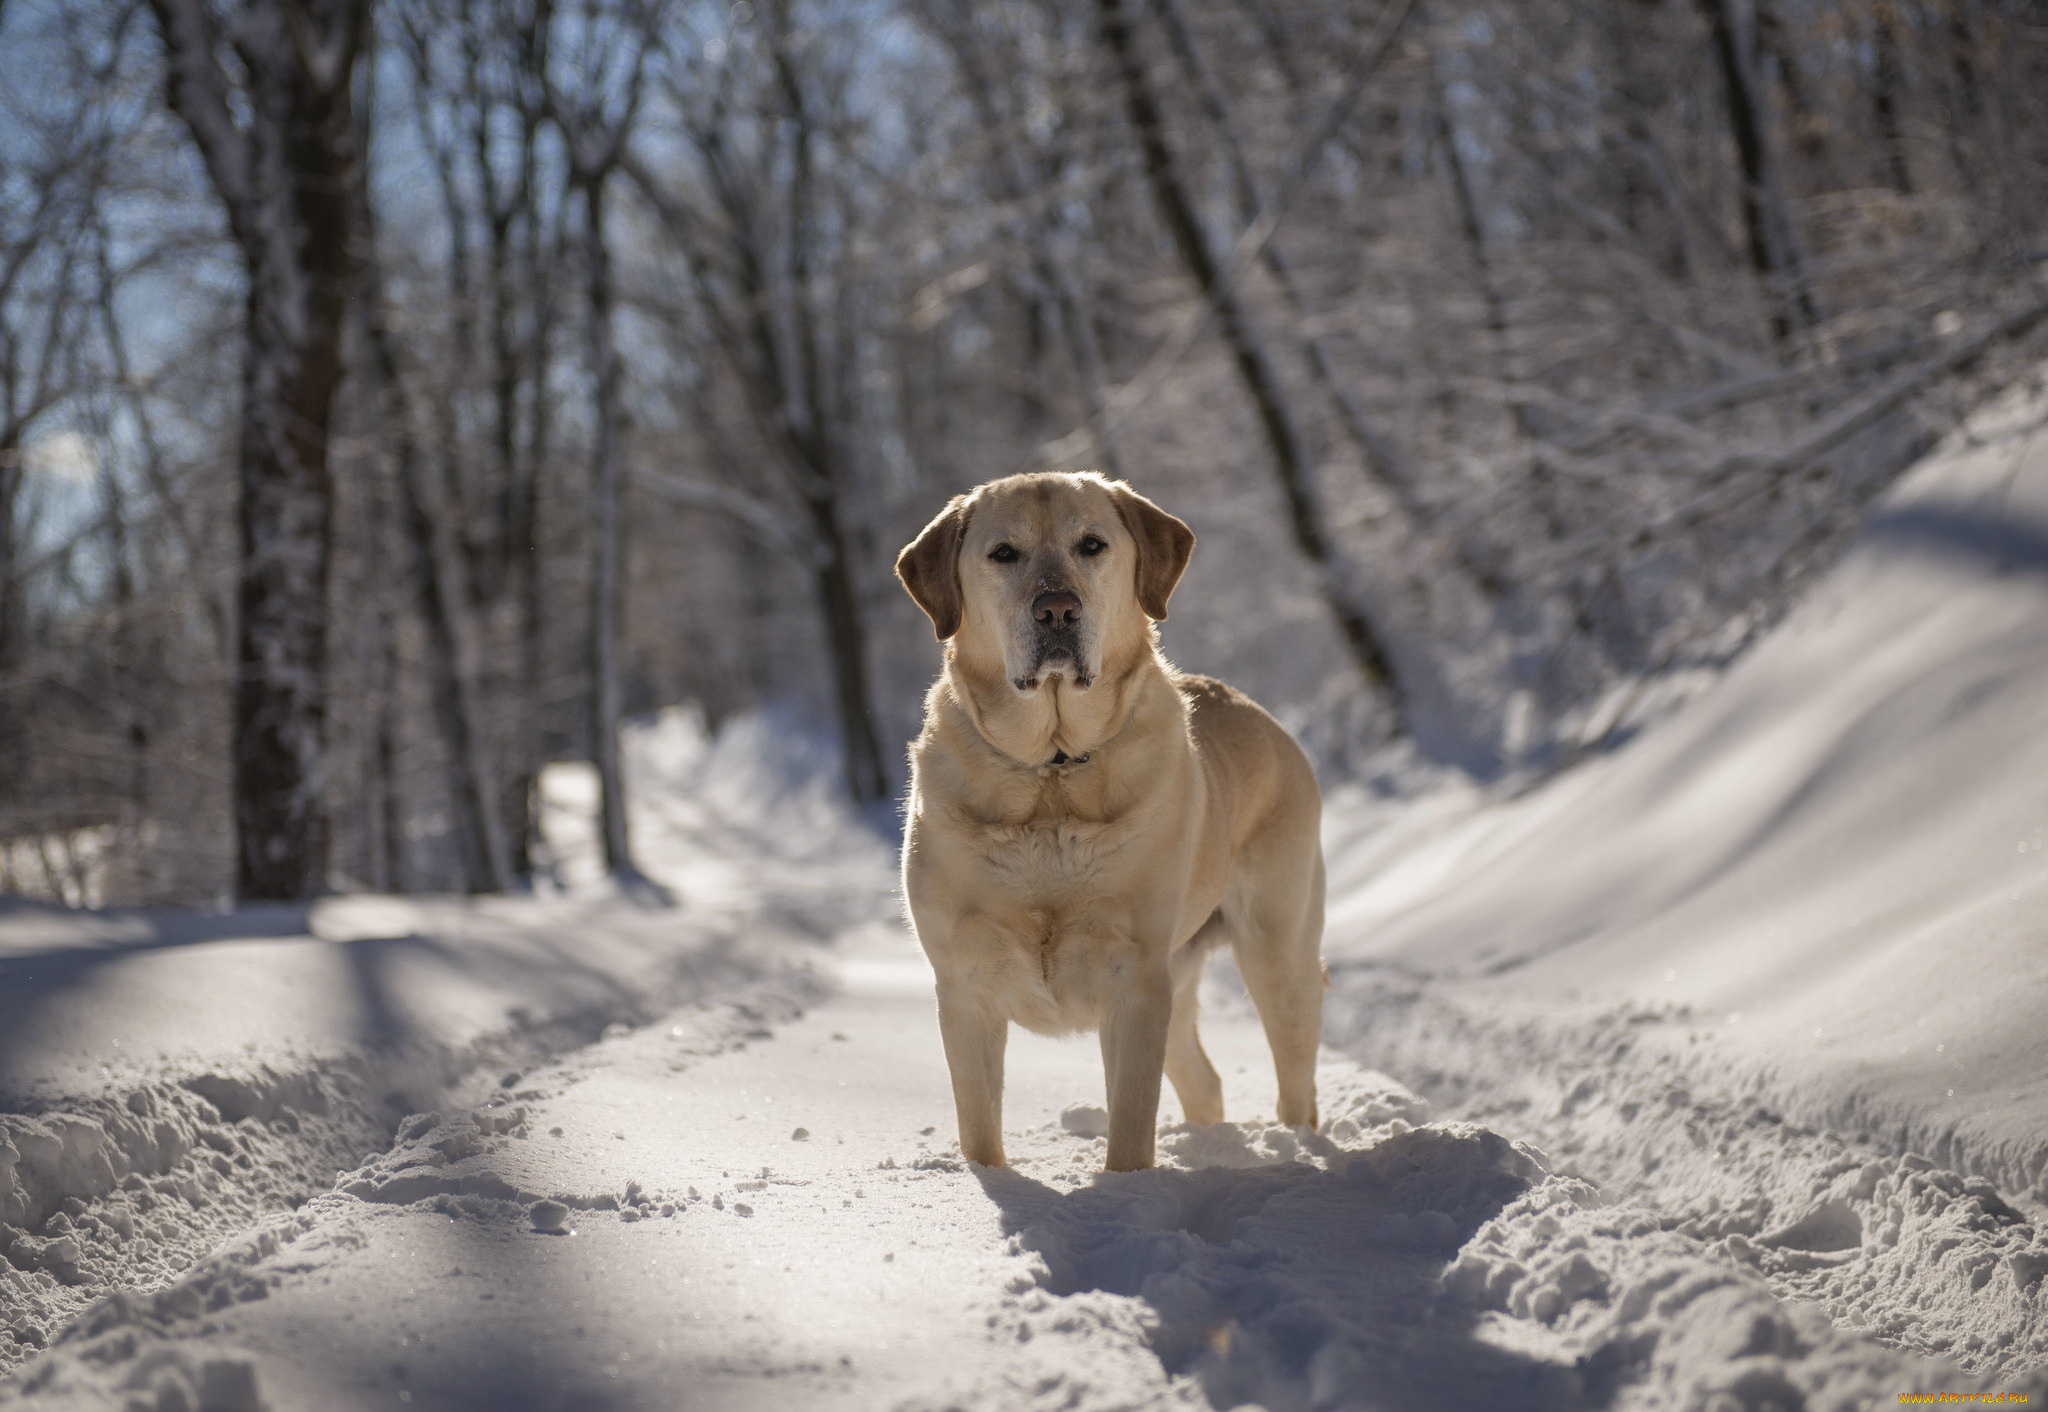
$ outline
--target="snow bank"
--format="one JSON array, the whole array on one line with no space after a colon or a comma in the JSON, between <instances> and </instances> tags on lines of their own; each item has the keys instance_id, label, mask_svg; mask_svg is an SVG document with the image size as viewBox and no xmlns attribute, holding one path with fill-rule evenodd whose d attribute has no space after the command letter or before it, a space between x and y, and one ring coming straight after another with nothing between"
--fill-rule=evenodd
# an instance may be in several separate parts
<instances>
[{"instance_id":1,"label":"snow bank","mask_svg":"<svg viewBox=\"0 0 2048 1412\"><path fill-rule=\"evenodd\" d=\"M390 1131L363 1073L341 1064L315 1065L284 1076L260 1064L237 1077L214 1072L129 1089L121 1099L93 1098L36 1115L0 1115L0 1311L5 1311L0 1366L47 1342L56 1330L105 1289L154 1287L169 1281L217 1242L254 1224L270 1212L294 1208Z\"/></svg>"},{"instance_id":2,"label":"snow bank","mask_svg":"<svg viewBox=\"0 0 2048 1412\"><path fill-rule=\"evenodd\" d=\"M1789 1293L1816 1300L1839 1320L1983 1370L2039 1367L2048 1357L2042 1302L2043 1239L2016 1206L2048 1201L2048 1074L2040 1031L2048 997L2048 568L2048 398L2021 386L1974 419L1888 495L1845 560L1790 618L1707 694L1639 740L1515 800L1435 800L1408 819L1354 799L1332 810L1332 1039L1507 1128L1544 1127L1547 1145L1624 1194L1640 1194Z\"/></svg>"},{"instance_id":3,"label":"snow bank","mask_svg":"<svg viewBox=\"0 0 2048 1412\"><path fill-rule=\"evenodd\" d=\"M83 912L5 901L0 914L0 1371L43 1346L105 1290L155 1290L227 1239L332 1187L336 1172L387 1146L401 1116L517 1090L525 1070L624 1025L803 970L816 942L849 921L889 910L874 881L889 847L835 809L801 743L751 722L715 740L687 713L670 713L630 733L627 753L645 787L632 819L647 871L683 899L674 909L619 896L600 876L576 770L555 766L544 784L557 877L544 896L522 898L337 897L306 907L255 907L221 915L161 910Z\"/></svg>"},{"instance_id":4,"label":"snow bank","mask_svg":"<svg viewBox=\"0 0 2048 1412\"><path fill-rule=\"evenodd\" d=\"M337 942L312 935L104 953L85 984L43 980L71 974L38 951L5 962L6 1009L21 1017L0 1037L0 1069L18 1097L0 1121L0 1308L8 1311L0 1367L36 1346L103 1289L153 1287L268 1212L289 1209L330 1184L335 1170L384 1145L402 1114L516 1083L526 1066L591 1040L610 1025L642 1021L676 1003L748 982L797 960L704 920L615 903L415 903L376 899L378 914L409 912L420 927ZM360 914L345 902L315 910L312 932Z\"/></svg>"}]
</instances>

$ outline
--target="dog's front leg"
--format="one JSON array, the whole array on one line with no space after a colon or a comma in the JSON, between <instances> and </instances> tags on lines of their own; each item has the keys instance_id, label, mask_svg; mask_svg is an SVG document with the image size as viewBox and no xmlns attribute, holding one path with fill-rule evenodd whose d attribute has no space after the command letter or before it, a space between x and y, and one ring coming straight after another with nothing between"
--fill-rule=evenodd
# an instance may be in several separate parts
<instances>
[{"instance_id":1,"label":"dog's front leg","mask_svg":"<svg viewBox=\"0 0 2048 1412\"><path fill-rule=\"evenodd\" d=\"M989 1167L1006 1165L1000 1124L1008 1021L992 1013L985 1000L961 987L941 985L938 993L940 1026L955 1099L960 1147L966 1159Z\"/></svg>"},{"instance_id":2,"label":"dog's front leg","mask_svg":"<svg viewBox=\"0 0 2048 1412\"><path fill-rule=\"evenodd\" d=\"M1156 1121L1172 1006L1170 980L1165 965L1144 968L1106 1014L1100 1033L1110 1117L1106 1167L1114 1172L1136 1170L1154 1166Z\"/></svg>"}]
</instances>

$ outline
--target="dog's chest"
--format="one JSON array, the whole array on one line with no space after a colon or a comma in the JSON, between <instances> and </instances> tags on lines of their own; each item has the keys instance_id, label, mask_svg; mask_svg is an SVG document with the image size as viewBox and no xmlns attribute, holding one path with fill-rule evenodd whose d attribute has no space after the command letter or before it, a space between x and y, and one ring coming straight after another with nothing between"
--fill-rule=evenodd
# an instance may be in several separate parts
<instances>
[{"instance_id":1,"label":"dog's chest","mask_svg":"<svg viewBox=\"0 0 2048 1412\"><path fill-rule=\"evenodd\" d=\"M1092 884L1119 851L1113 825L1063 817L1020 822L974 821L967 826L965 840L987 885L1029 902Z\"/></svg>"},{"instance_id":2,"label":"dog's chest","mask_svg":"<svg viewBox=\"0 0 2048 1412\"><path fill-rule=\"evenodd\" d=\"M1040 1033L1057 1034L1098 1027L1106 1006L1127 989L1138 959L1128 919L1080 894L1033 903L994 892L962 918L935 962L957 982L978 993L994 1012Z\"/></svg>"},{"instance_id":3,"label":"dog's chest","mask_svg":"<svg viewBox=\"0 0 2048 1412\"><path fill-rule=\"evenodd\" d=\"M966 820L956 837L968 848L974 874L957 956L1000 1013L1043 1034L1095 1027L1108 998L1120 990L1133 958L1128 945L1128 922L1117 905L1118 875L1129 844L1126 827L1065 817L1016 821Z\"/></svg>"}]
</instances>

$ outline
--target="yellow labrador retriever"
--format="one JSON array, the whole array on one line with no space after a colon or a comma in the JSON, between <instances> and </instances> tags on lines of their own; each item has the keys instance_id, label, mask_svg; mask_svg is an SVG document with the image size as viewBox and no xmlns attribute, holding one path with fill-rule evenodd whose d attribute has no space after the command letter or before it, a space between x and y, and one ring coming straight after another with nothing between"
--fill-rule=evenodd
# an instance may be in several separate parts
<instances>
[{"instance_id":1,"label":"yellow labrador retriever","mask_svg":"<svg viewBox=\"0 0 2048 1412\"><path fill-rule=\"evenodd\" d=\"M1161 1074L1171 1078L1189 1121L1222 1120L1221 1084L1196 1035L1196 988L1206 954L1228 941L1261 1017L1275 1061L1281 1122L1315 1125L1314 1067L1320 1037L1324 884L1316 778L1299 745L1260 707L1220 681L1179 673L1158 652L1155 627L1195 545L1190 528L1123 484L1092 474L1033 473L991 482L953 500L898 557L897 574L948 646L912 755L913 783L904 853L904 887L915 931L936 973L939 1015L964 1156L986 1166L1004 1164L1000 1101L1009 1022L1048 1034L1099 1029L1110 1111L1107 1167L1122 1171L1152 1166Z\"/></svg>"}]
</instances>

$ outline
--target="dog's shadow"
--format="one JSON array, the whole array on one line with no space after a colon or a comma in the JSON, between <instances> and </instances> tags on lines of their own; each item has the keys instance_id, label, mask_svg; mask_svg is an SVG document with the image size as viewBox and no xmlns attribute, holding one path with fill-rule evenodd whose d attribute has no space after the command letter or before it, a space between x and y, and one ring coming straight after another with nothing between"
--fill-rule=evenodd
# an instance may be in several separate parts
<instances>
[{"instance_id":1,"label":"dog's shadow","mask_svg":"<svg viewBox=\"0 0 2048 1412\"><path fill-rule=\"evenodd\" d=\"M1542 1175L1495 1134L1476 1129L1423 1128L1332 1160L1327 1170L1299 1162L1101 1174L1090 1184L1065 1193L1013 1169L974 1168L1009 1233L1044 1262L1038 1285L1053 1296L1097 1290L1143 1299L1155 1316L1152 1347L1169 1374L1192 1376L1213 1406L1367 1407L1395 1412L1454 1412L1465 1408L1578 1409L1604 1402L1579 1371L1479 1338L1481 1312L1445 1293L1440 1276L1477 1229Z\"/></svg>"}]
</instances>

